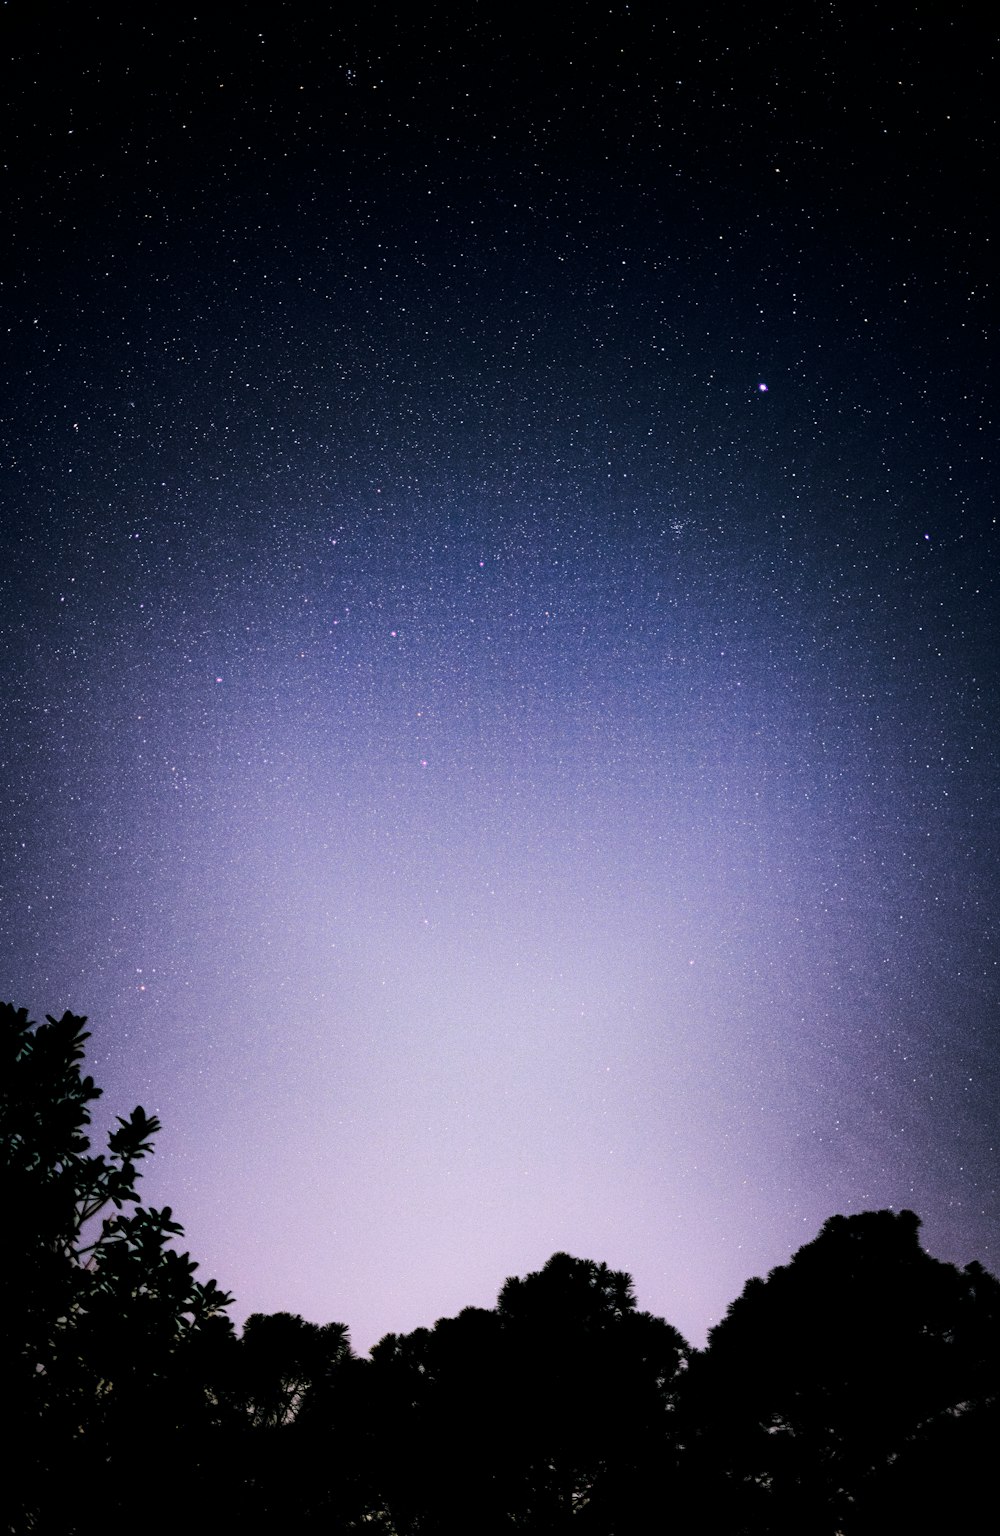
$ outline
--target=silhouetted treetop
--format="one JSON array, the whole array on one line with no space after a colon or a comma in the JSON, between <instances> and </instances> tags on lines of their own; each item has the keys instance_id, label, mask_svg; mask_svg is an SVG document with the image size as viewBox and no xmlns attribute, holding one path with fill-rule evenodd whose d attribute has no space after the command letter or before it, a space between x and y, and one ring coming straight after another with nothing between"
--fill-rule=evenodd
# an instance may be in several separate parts
<instances>
[{"instance_id":1,"label":"silhouetted treetop","mask_svg":"<svg viewBox=\"0 0 1000 1536\"><path fill-rule=\"evenodd\" d=\"M524 1278L511 1277L506 1280L498 1298L497 1311L507 1323L536 1325L555 1324L588 1330L606 1328L636 1309L633 1281L627 1273L610 1270L606 1264L574 1258L560 1251L550 1258L541 1271L530 1273Z\"/></svg>"},{"instance_id":2,"label":"silhouetted treetop","mask_svg":"<svg viewBox=\"0 0 1000 1536\"><path fill-rule=\"evenodd\" d=\"M224 1313L231 1300L213 1281L195 1281L196 1264L172 1245L182 1231L169 1208L143 1208L138 1202L139 1162L150 1153L159 1122L139 1106L109 1134L106 1153L90 1152L90 1106L101 1092L81 1070L87 1020L67 1013L36 1028L25 1010L0 1003L0 1194L11 1237L0 1273L0 1304L3 1310L2 1366L8 1401L18 1404L6 1491L11 1528L88 1529L83 1509L65 1510L59 1502L84 1462L100 1466L125 1489L134 1474L132 1453L139 1434L155 1439L211 1420L215 1395L205 1369L219 1341L231 1339L232 1328Z\"/></svg>"},{"instance_id":3,"label":"silhouetted treetop","mask_svg":"<svg viewBox=\"0 0 1000 1536\"><path fill-rule=\"evenodd\" d=\"M925 1253L912 1211L835 1216L785 1264L746 1285L699 1353L667 1322L639 1309L629 1274L558 1251L539 1270L504 1281L494 1308L473 1307L407 1334L387 1334L364 1361L353 1355L344 1323L314 1324L288 1312L250 1315L239 1339L224 1312L230 1300L174 1243L182 1232L170 1208L143 1207L136 1186L160 1123L140 1107L118 1120L102 1153L90 1150L90 1108L101 1092L82 1071L86 1021L68 1013L37 1028L24 1011L0 1004L0 1192L10 1240L0 1274L0 1362L12 1415L0 1527L9 1536L94 1536L126 1521L155 1536L176 1530L178 1507L193 1531L231 1525L343 1536L365 1529L391 1536L624 1535L668 1525L679 1536L881 1536L888 1529L927 1534L970 1522L991 1499L1000 1422L1000 1283L977 1263L960 1270Z\"/></svg>"},{"instance_id":4,"label":"silhouetted treetop","mask_svg":"<svg viewBox=\"0 0 1000 1536\"><path fill-rule=\"evenodd\" d=\"M251 1423L259 1427L275 1427L291 1423L296 1417L308 1393L327 1384L336 1367L352 1356L346 1325L339 1323L320 1325L305 1321L301 1316L279 1312L271 1315L253 1314L246 1319L241 1342L241 1382Z\"/></svg>"},{"instance_id":5,"label":"silhouetted treetop","mask_svg":"<svg viewBox=\"0 0 1000 1536\"><path fill-rule=\"evenodd\" d=\"M884 1210L830 1218L817 1237L765 1278L751 1280L710 1336L707 1352L694 1361L687 1399L694 1439L706 1461L706 1483L735 1492L741 1508L755 1507L761 1529L851 1530L872 1491L908 1446L936 1422L965 1414L997 1393L999 1285L977 1265L962 1271L927 1254L919 1245L920 1221L913 1212ZM713 1518L723 1526L730 1515L718 1507Z\"/></svg>"}]
</instances>

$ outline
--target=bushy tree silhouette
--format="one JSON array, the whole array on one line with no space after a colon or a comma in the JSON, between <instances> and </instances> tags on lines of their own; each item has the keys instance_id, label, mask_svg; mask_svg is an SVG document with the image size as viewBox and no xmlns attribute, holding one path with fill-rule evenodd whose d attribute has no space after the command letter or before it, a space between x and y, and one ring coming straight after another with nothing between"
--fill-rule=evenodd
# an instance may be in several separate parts
<instances>
[{"instance_id":1,"label":"bushy tree silhouette","mask_svg":"<svg viewBox=\"0 0 1000 1536\"><path fill-rule=\"evenodd\" d=\"M787 1264L748 1284L698 1354L663 1320L639 1311L628 1274L558 1252L537 1272L505 1281L494 1310L471 1308L407 1335L388 1334L364 1361L353 1356L344 1324L319 1326L287 1313L251 1316L238 1340L225 1313L230 1299L173 1245L182 1232L170 1210L143 1207L136 1186L160 1124L140 1107L118 1121L102 1154L89 1149L90 1107L101 1092L82 1071L86 1020L68 1013L37 1028L24 1011L0 1004L0 1191L9 1237L0 1275L0 1360L10 1414L2 1515L7 1536L95 1536L114 1523L141 1526L145 1536L177 1529L212 1532L222 1523L342 1536L363 1530L390 1536L494 1536L518 1530L537 1536L617 1536L667 1525L681 1536L709 1530L731 1536L871 1536L892 1528L927 1534L975 1514L992 1494L994 1452L1000 1425L1000 1283L975 1263L961 1271L924 1253L914 1213L882 1211L835 1217Z\"/></svg>"},{"instance_id":2,"label":"bushy tree silhouette","mask_svg":"<svg viewBox=\"0 0 1000 1536\"><path fill-rule=\"evenodd\" d=\"M672 1420L677 1387L689 1348L667 1323L637 1311L630 1276L591 1262L556 1253L541 1271L505 1282L495 1312L472 1309L404 1337L389 1334L373 1351L378 1408L384 1416L387 1440L403 1450L384 1471L386 1501L400 1532L458 1533L473 1528L485 1532L519 1529L543 1532L605 1530L608 1518L625 1522L638 1517L654 1482L661 1496L672 1475Z\"/></svg>"},{"instance_id":3,"label":"bushy tree silhouette","mask_svg":"<svg viewBox=\"0 0 1000 1536\"><path fill-rule=\"evenodd\" d=\"M182 1230L169 1209L143 1208L138 1202L139 1163L148 1155L160 1123L139 1107L110 1134L106 1153L92 1153L86 1129L100 1089L81 1071L87 1020L68 1013L37 1028L24 1011L3 1003L0 1007L0 1193L11 1239L0 1273L0 1300L4 1321L2 1362L9 1403L16 1404L6 1517L9 1529L89 1530L92 1518L86 1498L69 1499L75 1475L98 1465L123 1499L133 1478L136 1446L152 1437L190 1441L213 1417L212 1377L233 1336L225 1311L231 1300L215 1283L194 1280L195 1263L171 1245Z\"/></svg>"},{"instance_id":4,"label":"bushy tree silhouette","mask_svg":"<svg viewBox=\"0 0 1000 1536\"><path fill-rule=\"evenodd\" d=\"M226 1520L253 1526L268 1516L277 1526L302 1532L321 1531L327 1536L354 1529L364 1519L366 1529L376 1529L367 1517L371 1512L369 1465L373 1454L368 1442L363 1387L354 1383L368 1365L354 1357L344 1323L316 1325L288 1312L250 1315L236 1350L229 1383L241 1428L226 1437L230 1464L226 1487Z\"/></svg>"},{"instance_id":5,"label":"bushy tree silhouette","mask_svg":"<svg viewBox=\"0 0 1000 1536\"><path fill-rule=\"evenodd\" d=\"M710 1337L708 1351L694 1362L689 1385L692 1470L700 1464L703 1509L714 1528L775 1532L850 1532L867 1530L865 1509L891 1485L903 1486L892 1470L920 1444L954 1442L956 1420L986 1413L997 1392L999 1285L977 1265L963 1272L928 1255L918 1244L919 1220L912 1212L877 1211L827 1220L818 1237L763 1280L751 1280Z\"/></svg>"},{"instance_id":6,"label":"bushy tree silhouette","mask_svg":"<svg viewBox=\"0 0 1000 1536\"><path fill-rule=\"evenodd\" d=\"M671 1480L673 1411L689 1349L680 1334L663 1320L637 1310L632 1277L605 1265L556 1253L539 1272L506 1281L496 1304L517 1382L521 1442L532 1509L555 1530L572 1517L575 1525L602 1527L612 1507L621 1519L640 1514L650 1482L656 1482L663 1497Z\"/></svg>"},{"instance_id":7,"label":"bushy tree silhouette","mask_svg":"<svg viewBox=\"0 0 1000 1536\"><path fill-rule=\"evenodd\" d=\"M337 1367L351 1355L346 1324L334 1323L323 1326L310 1323L297 1315L280 1312L273 1314L253 1314L246 1321L241 1342L240 1380L250 1421L256 1427L275 1428L291 1424L297 1417L304 1400L310 1391L318 1391L330 1380Z\"/></svg>"}]
</instances>

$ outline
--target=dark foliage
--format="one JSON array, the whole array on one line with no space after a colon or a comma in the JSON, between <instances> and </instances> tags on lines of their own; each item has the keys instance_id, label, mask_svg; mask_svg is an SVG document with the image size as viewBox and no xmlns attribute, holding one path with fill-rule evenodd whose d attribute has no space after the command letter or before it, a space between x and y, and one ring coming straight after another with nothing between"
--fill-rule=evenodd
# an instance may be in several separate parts
<instances>
[{"instance_id":1,"label":"dark foliage","mask_svg":"<svg viewBox=\"0 0 1000 1536\"><path fill-rule=\"evenodd\" d=\"M593 1263L557 1253L541 1272L506 1282L494 1312L473 1309L402 1338L390 1334L372 1351L379 1407L388 1416L389 1440L400 1449L381 1486L398 1532L458 1532L468 1528L468 1511L476 1508L480 1530L604 1530L597 1513L612 1506L620 1512L640 1494L640 1467L652 1460L659 1480L666 1476L672 1411L687 1346L670 1325L636 1310L630 1277Z\"/></svg>"},{"instance_id":2,"label":"dark foliage","mask_svg":"<svg viewBox=\"0 0 1000 1536\"><path fill-rule=\"evenodd\" d=\"M955 1516L967 1500L971 1465L963 1489L952 1486L956 1456L974 1459L986 1425L995 1422L1000 1310L1000 1284L975 1264L963 1271L932 1258L918 1246L919 1219L911 1212L879 1211L829 1219L816 1239L765 1280L751 1280L711 1336L707 1352L694 1363L687 1398L688 1427L692 1438L689 1466L700 1502L717 1528L737 1531L847 1533L881 1529L888 1505L900 1504L920 1465L921 1495L905 1528L924 1530L932 1481Z\"/></svg>"},{"instance_id":3,"label":"dark foliage","mask_svg":"<svg viewBox=\"0 0 1000 1536\"><path fill-rule=\"evenodd\" d=\"M381 1532L385 1536L451 1536L508 1532L620 1536L660 1529L736 1536L937 1531L971 1515L988 1498L1000 1419L1000 1284L976 1263L961 1271L923 1252L916 1215L883 1211L833 1219L786 1265L749 1284L699 1354L662 1320L637 1310L630 1276L560 1252L535 1274L506 1280L494 1310L471 1309L405 1336L389 1334L365 1361L353 1356L344 1324L320 1326L286 1313L250 1317L239 1340L224 1313L230 1299L173 1245L181 1230L170 1211L142 1207L135 1189L159 1123L139 1108L118 1123L103 1154L92 1154L86 1130L98 1088L81 1072L86 1021L67 1014L36 1029L25 1012L0 1007L0 1182L11 1240L0 1277L3 1370L13 1416L4 1497L5 1530L83 1536L125 1521L149 1532L268 1526L305 1533Z\"/></svg>"},{"instance_id":4,"label":"dark foliage","mask_svg":"<svg viewBox=\"0 0 1000 1536\"><path fill-rule=\"evenodd\" d=\"M86 1130L99 1089L81 1073L86 1021L68 1013L36 1029L24 1011L0 1004L0 1189L10 1237L0 1279L4 1323L2 1357L8 1404L16 1404L8 1443L10 1472L4 1483L7 1529L70 1532L95 1529L115 1502L124 1508L137 1486L137 1466L150 1443L158 1443L197 1482L204 1434L216 1417L215 1381L233 1339L224 1310L231 1300L213 1282L198 1283L193 1261L170 1244L182 1232L169 1209L143 1208L137 1200L138 1165L150 1151L159 1123L138 1107L110 1135L106 1154L92 1154ZM101 1496L85 1496L97 1479Z\"/></svg>"}]
</instances>

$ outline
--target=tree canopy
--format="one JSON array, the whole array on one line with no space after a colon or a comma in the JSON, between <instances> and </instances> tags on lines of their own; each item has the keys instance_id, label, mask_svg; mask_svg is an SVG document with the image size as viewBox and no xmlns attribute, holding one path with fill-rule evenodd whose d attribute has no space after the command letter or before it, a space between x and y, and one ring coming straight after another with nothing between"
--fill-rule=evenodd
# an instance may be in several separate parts
<instances>
[{"instance_id":1,"label":"tree canopy","mask_svg":"<svg viewBox=\"0 0 1000 1536\"><path fill-rule=\"evenodd\" d=\"M68 1012L36 1029L23 1008L0 1004L0 1190L12 1237L0 1276L0 1304L3 1310L3 1368L9 1399L17 1404L6 1498L9 1529L43 1528L46 1522L64 1530L88 1529L87 1501L63 1508L66 1480L97 1463L124 1488L132 1481L136 1439L154 1434L188 1437L212 1418L211 1358L233 1335L225 1310L232 1300L213 1282L195 1280L196 1264L172 1244L183 1232L168 1206L158 1210L138 1203L139 1164L150 1152L160 1122L138 1107L109 1134L106 1153L90 1151L90 1107L102 1092L81 1070L87 1033L84 1019Z\"/></svg>"},{"instance_id":2,"label":"tree canopy","mask_svg":"<svg viewBox=\"0 0 1000 1536\"><path fill-rule=\"evenodd\" d=\"M924 1252L913 1212L873 1211L834 1217L786 1264L747 1284L702 1351L692 1350L672 1325L638 1308L631 1276L594 1261L556 1252L540 1270L504 1281L494 1309L472 1308L406 1335L388 1334L364 1360L354 1356L344 1323L317 1324L286 1312L251 1315L238 1337L226 1314L231 1300L176 1244L183 1231L170 1209L143 1206L137 1186L160 1124L140 1106L118 1120L102 1153L90 1150L90 1108L101 1092L82 1070L87 1021L69 1013L38 1026L7 1004L0 1006L0 1186L11 1239L0 1277L3 1370L14 1415L3 1494L5 1531L90 1536L113 1521L140 1523L144 1531L193 1530L266 1522L302 1532L382 1532L384 1536L464 1536L468 1531L611 1536L644 1531L873 1535L886 1529L935 1532L988 1495L1000 1414L1000 1284L977 1263L958 1269Z\"/></svg>"},{"instance_id":3,"label":"tree canopy","mask_svg":"<svg viewBox=\"0 0 1000 1536\"><path fill-rule=\"evenodd\" d=\"M946 1427L966 1420L970 1427L995 1411L1000 1339L1000 1285L976 1264L962 1271L927 1254L919 1244L920 1219L911 1211L882 1210L830 1218L817 1237L764 1279L752 1279L710 1336L707 1351L694 1363L687 1407L704 1459L704 1491L724 1526L733 1506L755 1511L753 1529L862 1530L889 1483L899 1482L893 1468Z\"/></svg>"}]
</instances>

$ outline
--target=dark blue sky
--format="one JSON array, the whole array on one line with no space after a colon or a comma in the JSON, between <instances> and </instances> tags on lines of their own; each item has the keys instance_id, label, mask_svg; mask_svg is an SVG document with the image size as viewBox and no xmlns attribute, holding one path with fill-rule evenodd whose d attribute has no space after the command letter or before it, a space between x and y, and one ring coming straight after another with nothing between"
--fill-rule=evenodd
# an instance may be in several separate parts
<instances>
[{"instance_id":1,"label":"dark blue sky","mask_svg":"<svg viewBox=\"0 0 1000 1536\"><path fill-rule=\"evenodd\" d=\"M749 1276L782 1261L834 1211L911 1205L938 1257L997 1265L997 614L988 240L993 158L982 34L969 10L737 7L654 22L622 6L578 7L540 36L498 12L308 16L278 5L267 28L170 16L55 19L9 6L3 452L1 993L36 1012L86 1012L107 1115L141 1102L165 1121L145 1193L175 1206L194 1256L251 1311L285 1309L349 1323L357 1346L495 1296L501 1282L563 1248L633 1272L641 1301L698 1342Z\"/></svg>"}]
</instances>

